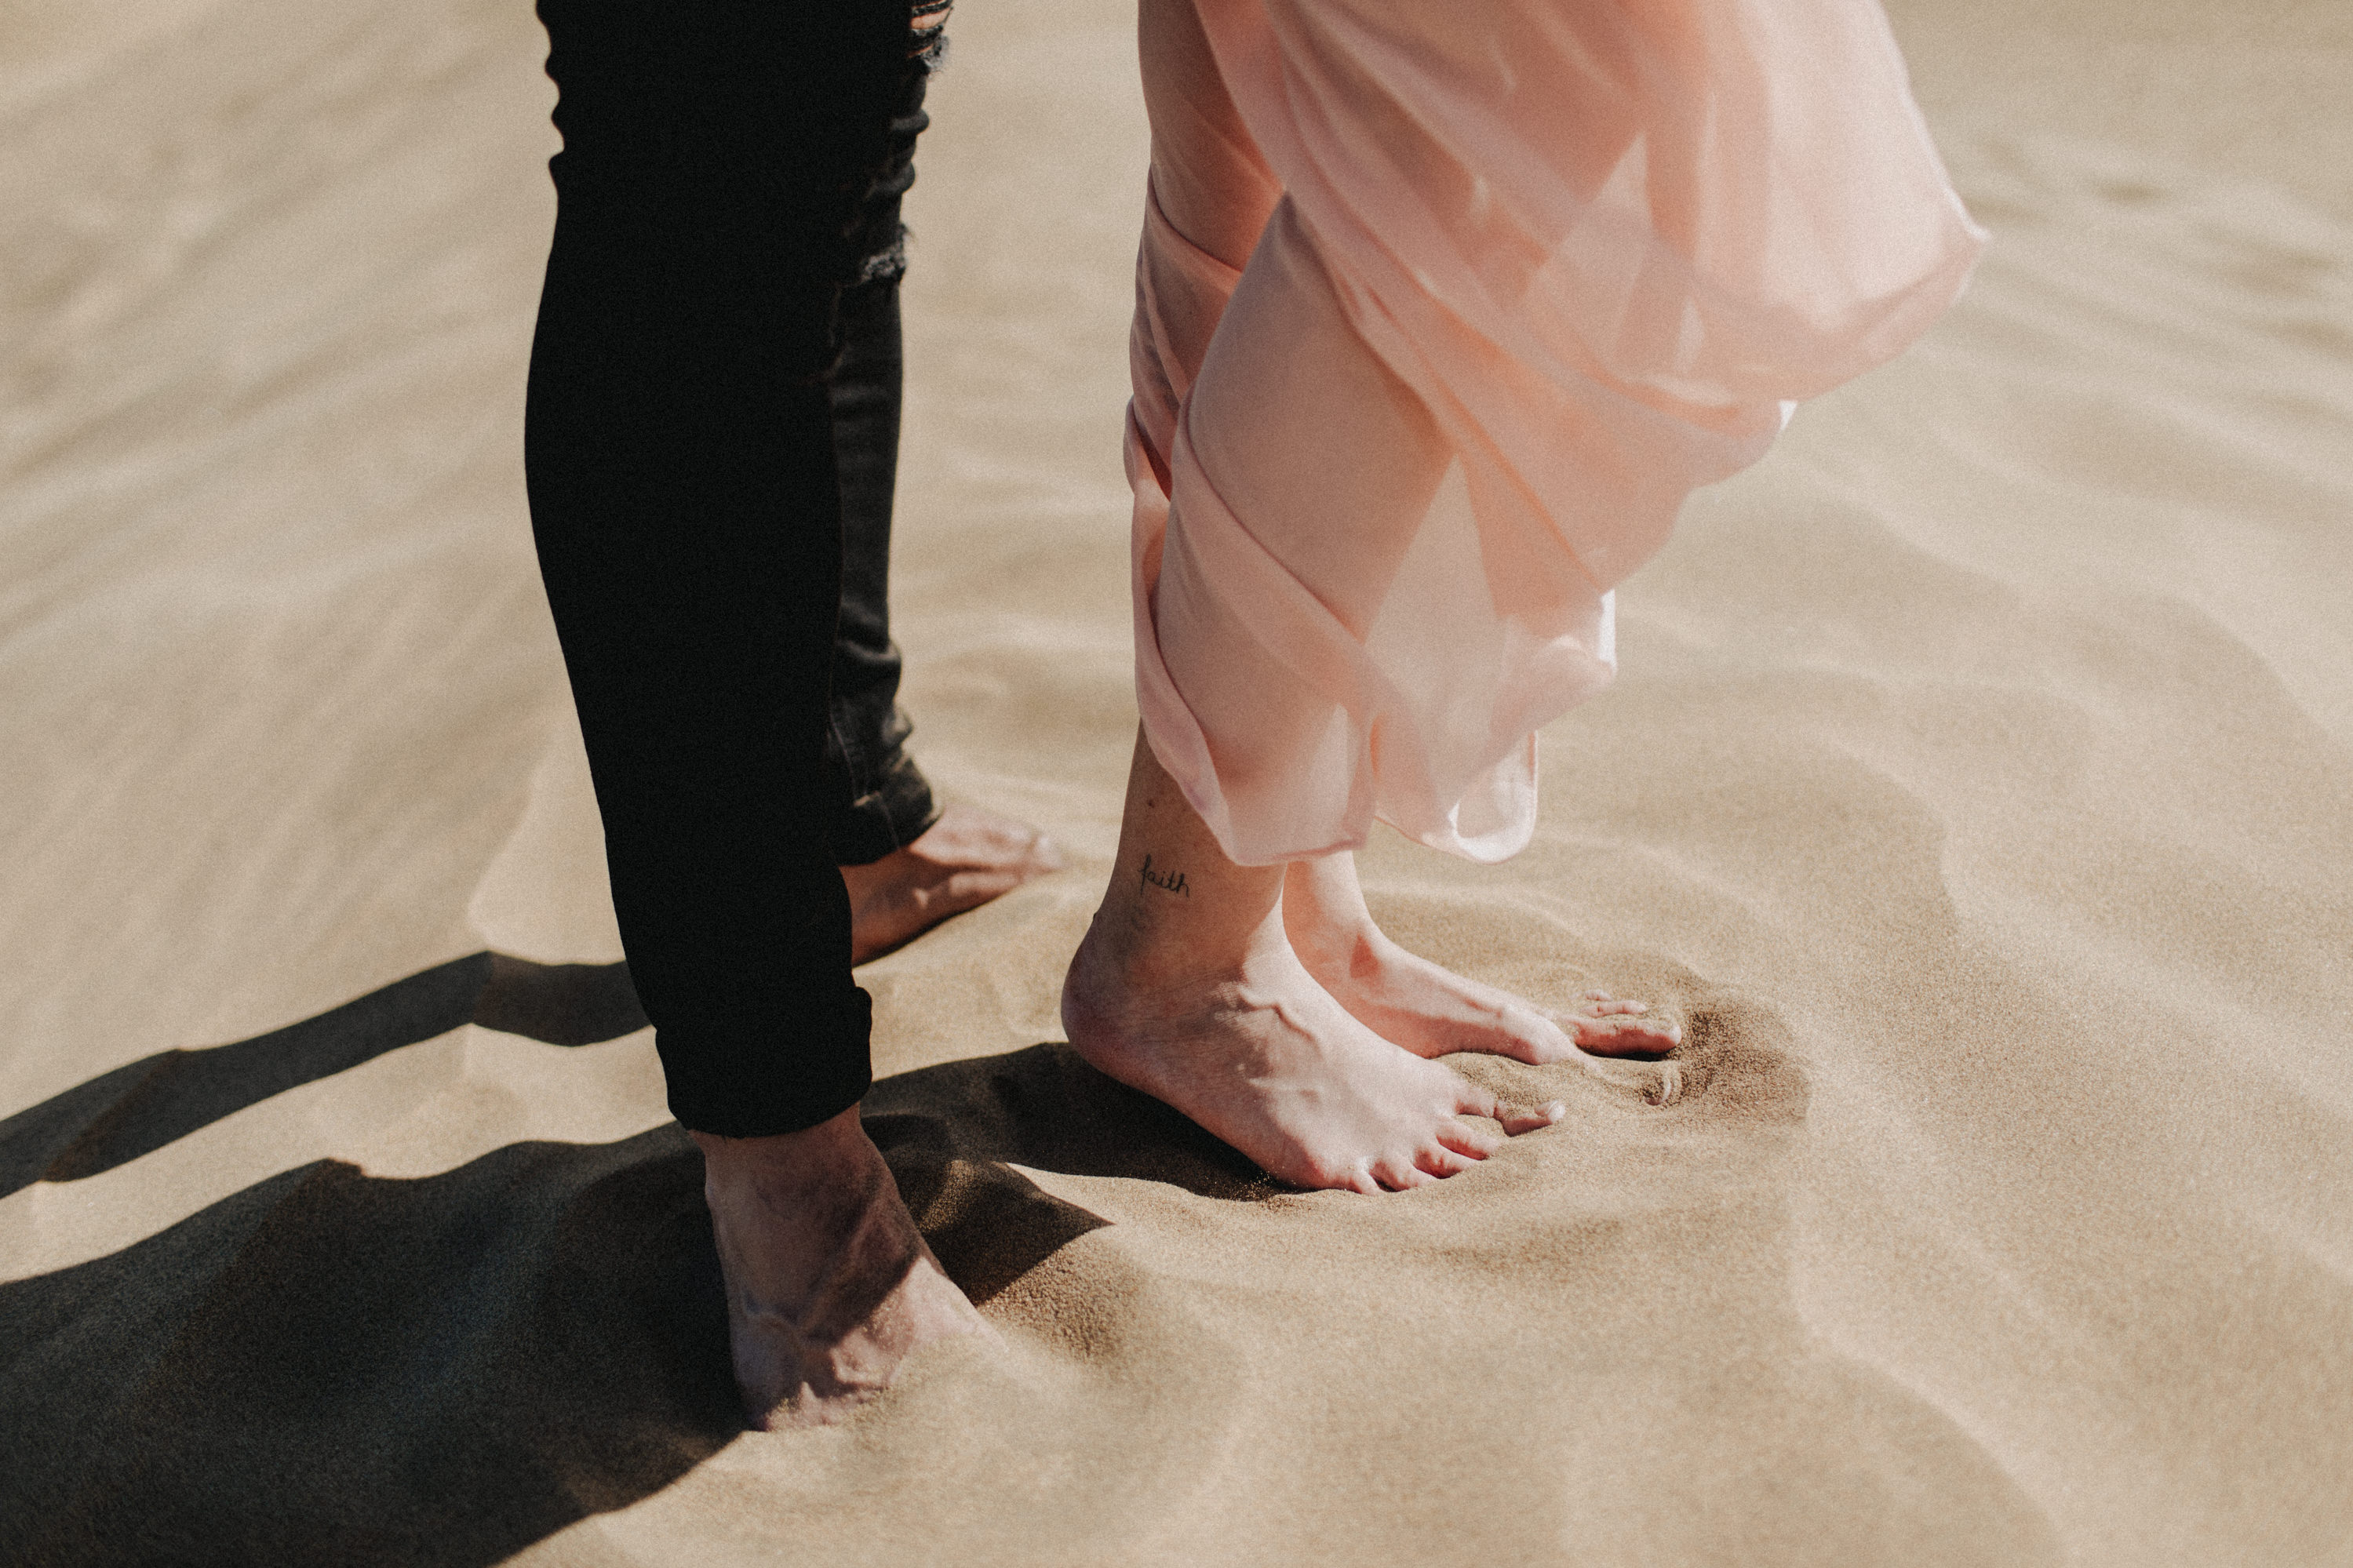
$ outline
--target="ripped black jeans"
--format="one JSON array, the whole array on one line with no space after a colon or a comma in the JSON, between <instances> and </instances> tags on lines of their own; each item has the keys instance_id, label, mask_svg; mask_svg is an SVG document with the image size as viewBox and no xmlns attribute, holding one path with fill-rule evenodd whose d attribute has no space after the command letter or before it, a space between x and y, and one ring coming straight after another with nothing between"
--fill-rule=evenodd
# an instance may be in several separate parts
<instances>
[{"instance_id":1,"label":"ripped black jeans","mask_svg":"<svg viewBox=\"0 0 2353 1568\"><path fill-rule=\"evenodd\" d=\"M621 938L664 1065L671 1110L687 1127L738 1137L797 1131L848 1109L869 1087L869 998L850 980L850 912L837 866L874 860L918 835L936 816L928 787L907 756L887 618L887 566L900 405L900 218L942 6L896 0L540 0L564 148L551 163L559 206L532 357L524 443L533 534L595 778Z\"/></svg>"}]
</instances>

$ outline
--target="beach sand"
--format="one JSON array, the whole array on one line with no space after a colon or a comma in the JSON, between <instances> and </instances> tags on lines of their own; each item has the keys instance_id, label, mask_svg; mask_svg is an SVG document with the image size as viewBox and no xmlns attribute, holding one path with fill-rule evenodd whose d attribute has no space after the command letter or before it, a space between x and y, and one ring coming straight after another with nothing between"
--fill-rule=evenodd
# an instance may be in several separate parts
<instances>
[{"instance_id":1,"label":"beach sand","mask_svg":"<svg viewBox=\"0 0 2353 1568\"><path fill-rule=\"evenodd\" d=\"M870 1124L942 1258L1004 1336L926 1352L887 1397L837 1429L747 1435L734 1408L699 1171L619 972L592 801L531 552L520 463L522 374L552 210L543 37L522 4L0 3L0 1562L1088 1564L2312 1564L2353 1562L2353 17L2337 3L1903 0L1894 17L1959 188L1996 237L1968 297L1901 362L1802 410L1768 461L1695 500L1672 545L1620 593L1620 680L1543 735L1544 818L1531 850L1483 869L1384 837L1362 858L1376 912L1431 956L1558 1003L1594 984L1650 996L1689 1026L1667 1068L1458 1064L1571 1110L1461 1179L1383 1199L1281 1190L1174 1114L1091 1073L1058 1040L1056 989L1109 863L1133 723L1119 414L1144 146L1127 7L1103 0L965 0L911 205L910 393L895 604L919 757L943 791L1046 826L1075 864L864 969L878 1011Z\"/></svg>"}]
</instances>

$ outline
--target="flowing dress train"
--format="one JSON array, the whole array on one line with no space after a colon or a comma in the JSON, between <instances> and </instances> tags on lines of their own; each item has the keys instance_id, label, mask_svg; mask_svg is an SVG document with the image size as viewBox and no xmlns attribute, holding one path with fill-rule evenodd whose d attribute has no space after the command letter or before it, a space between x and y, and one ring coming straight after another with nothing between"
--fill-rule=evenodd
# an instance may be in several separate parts
<instances>
[{"instance_id":1,"label":"flowing dress train","mask_svg":"<svg viewBox=\"0 0 2353 1568\"><path fill-rule=\"evenodd\" d=\"M1422 842L1486 862L1525 847L1535 816L1535 730L1605 684L1614 670L1609 590L1662 546L1685 495L1757 459L1794 405L1895 355L1957 296L1982 241L1947 181L1874 0L1143 0L1139 41L1154 142L1130 353L1134 392L1128 422L1138 696L1148 743L1236 862L1261 865L1361 845L1376 817Z\"/></svg>"}]
</instances>

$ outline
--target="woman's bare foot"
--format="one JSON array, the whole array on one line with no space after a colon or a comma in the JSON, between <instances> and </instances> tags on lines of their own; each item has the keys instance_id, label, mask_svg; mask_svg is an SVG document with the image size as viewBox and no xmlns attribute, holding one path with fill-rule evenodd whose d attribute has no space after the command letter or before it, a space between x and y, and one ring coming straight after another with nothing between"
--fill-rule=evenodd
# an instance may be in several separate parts
<instances>
[{"instance_id":1,"label":"woman's bare foot","mask_svg":"<svg viewBox=\"0 0 2353 1568\"><path fill-rule=\"evenodd\" d=\"M1059 848L1038 829L980 808L958 803L948 805L938 821L915 840L871 864L840 868L852 905L853 963L862 963L903 944L935 924L989 901L1028 881L1064 868Z\"/></svg>"},{"instance_id":2,"label":"woman's bare foot","mask_svg":"<svg viewBox=\"0 0 2353 1568\"><path fill-rule=\"evenodd\" d=\"M888 1386L907 1357L935 1339L993 1331L940 1267L914 1225L880 1152L864 1133L854 1107L814 1129L774 1137L734 1139L693 1132L706 1160L705 1190L726 1288L733 1367L749 1421L761 1429L835 1423Z\"/></svg>"},{"instance_id":3,"label":"woman's bare foot","mask_svg":"<svg viewBox=\"0 0 2353 1568\"><path fill-rule=\"evenodd\" d=\"M1682 1037L1677 1024L1646 1019L1647 1005L1588 991L1579 1013L1555 1015L1504 991L1457 974L1399 947L1375 925L1358 883L1352 855L1344 852L1289 866L1282 898L1286 929L1299 959L1312 976L1353 1016L1388 1039L1424 1058L1465 1051L1501 1055L1535 1064L1562 1060L1578 1052L1612 1057L1660 1057L1675 1049Z\"/></svg>"},{"instance_id":4,"label":"woman's bare foot","mask_svg":"<svg viewBox=\"0 0 2353 1568\"><path fill-rule=\"evenodd\" d=\"M1348 1016L1302 966L1282 930L1283 868L1234 866L1139 737L1112 883L1066 977L1060 1012L1073 1047L1100 1070L1174 1106L1279 1177L1300 1185L1370 1192L1416 1186L1464 1170L1501 1144L1494 1132L1463 1122L1462 1116L1491 1117L1511 1134L1551 1125L1564 1112L1556 1103L1537 1110L1508 1105L1444 1068L1401 1051Z\"/></svg>"}]
</instances>

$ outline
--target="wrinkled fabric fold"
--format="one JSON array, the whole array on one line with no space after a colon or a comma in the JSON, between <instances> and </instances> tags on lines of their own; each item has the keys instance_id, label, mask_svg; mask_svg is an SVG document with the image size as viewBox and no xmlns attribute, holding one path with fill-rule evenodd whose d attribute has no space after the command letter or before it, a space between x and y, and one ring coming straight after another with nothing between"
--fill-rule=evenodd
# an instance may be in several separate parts
<instances>
[{"instance_id":1,"label":"wrinkled fabric fold","mask_svg":"<svg viewBox=\"0 0 2353 1568\"><path fill-rule=\"evenodd\" d=\"M1762 457L1792 405L1893 357L1958 295L1983 239L1955 196L1910 97L1901 58L1873 0L1625 0L1625 4L1472 0L1437 8L1388 0L1145 0L1143 59L1155 141L1130 353L1134 391L1129 422L1138 699L1149 743L1234 860L1256 865L1356 847L1379 818L1421 842L1483 861L1524 847L1535 814L1535 731L1605 685L1615 670L1609 591L1662 545L1684 497Z\"/></svg>"}]
</instances>

